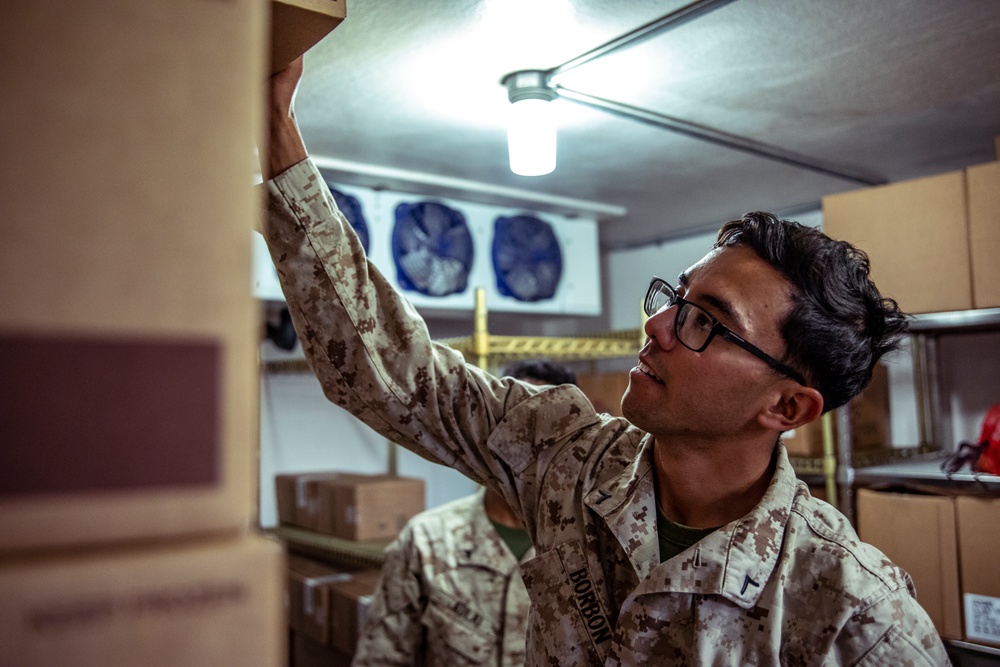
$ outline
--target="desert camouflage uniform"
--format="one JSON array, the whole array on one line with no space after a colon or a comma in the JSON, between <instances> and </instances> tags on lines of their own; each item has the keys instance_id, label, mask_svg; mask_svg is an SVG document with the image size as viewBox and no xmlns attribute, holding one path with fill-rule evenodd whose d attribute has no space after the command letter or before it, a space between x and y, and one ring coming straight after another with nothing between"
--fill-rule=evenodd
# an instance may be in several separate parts
<instances>
[{"instance_id":1,"label":"desert camouflage uniform","mask_svg":"<svg viewBox=\"0 0 1000 667\"><path fill-rule=\"evenodd\" d=\"M386 437L498 490L522 517L539 555L521 567L532 603L528 633L528 665L937 665L949 662L931 621L913 597L910 578L874 548L860 542L846 519L830 506L811 497L792 469L783 446L776 447L776 472L760 504L745 517L727 524L673 559L659 563L651 438L622 419L597 414L579 389L570 385L540 388L510 379L498 379L466 363L460 353L430 341L425 325L374 266L367 263L360 243L336 208L318 171L308 159L267 183L269 218L265 232L304 350L328 398L349 410Z\"/></svg>"},{"instance_id":2,"label":"desert camouflage uniform","mask_svg":"<svg viewBox=\"0 0 1000 667\"><path fill-rule=\"evenodd\" d=\"M525 641L529 600L521 578L518 562L491 523L483 507L483 491L415 516L387 549L382 575L351 667L377 667L422 665L428 667L459 667L466 665L521 667L525 664ZM522 561L535 556L529 548Z\"/></svg>"}]
</instances>

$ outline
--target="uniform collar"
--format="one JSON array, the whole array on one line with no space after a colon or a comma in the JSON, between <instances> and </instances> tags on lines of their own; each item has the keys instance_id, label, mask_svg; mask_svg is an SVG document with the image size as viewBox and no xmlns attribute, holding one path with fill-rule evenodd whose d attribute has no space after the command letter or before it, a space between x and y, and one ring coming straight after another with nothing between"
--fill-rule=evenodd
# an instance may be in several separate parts
<instances>
[{"instance_id":1,"label":"uniform collar","mask_svg":"<svg viewBox=\"0 0 1000 667\"><path fill-rule=\"evenodd\" d=\"M659 548L657 540L655 490L652 474L652 436L647 434L640 443L636 456L619 474L585 496L584 501L587 506L604 520L609 530L614 534L630 561L637 575L641 579L648 575L659 559Z\"/></svg>"},{"instance_id":2,"label":"uniform collar","mask_svg":"<svg viewBox=\"0 0 1000 667\"><path fill-rule=\"evenodd\" d=\"M469 505L464 519L467 523L468 530L454 530L456 561L459 565L482 567L507 575L520 565L495 529L485 511L484 504L485 489L481 489L475 496L476 500ZM522 562L535 556L535 551L533 546L524 555Z\"/></svg>"},{"instance_id":3,"label":"uniform collar","mask_svg":"<svg viewBox=\"0 0 1000 667\"><path fill-rule=\"evenodd\" d=\"M659 564L659 548L656 532L656 510L652 466L652 437L648 435L642 441L636 459L617 476L586 496L585 504L602 517L625 551L641 581L634 594L673 592L715 594L724 596L743 608L750 608L756 604L778 561L788 517L799 484L783 447L777 447L775 473L760 503L748 514L704 538L687 551L664 563Z\"/></svg>"}]
</instances>

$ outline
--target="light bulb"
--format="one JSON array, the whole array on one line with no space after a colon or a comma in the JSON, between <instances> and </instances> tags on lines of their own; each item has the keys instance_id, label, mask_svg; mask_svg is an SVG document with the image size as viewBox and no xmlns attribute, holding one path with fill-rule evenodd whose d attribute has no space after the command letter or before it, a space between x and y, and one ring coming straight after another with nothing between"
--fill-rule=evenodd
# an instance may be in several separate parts
<instances>
[{"instance_id":1,"label":"light bulb","mask_svg":"<svg viewBox=\"0 0 1000 667\"><path fill-rule=\"evenodd\" d=\"M554 110L550 101L543 99L535 99L529 98L516 101L511 104L508 128L508 144L510 168L513 173L526 176L537 176L551 173L556 167L556 122Z\"/></svg>"}]
</instances>

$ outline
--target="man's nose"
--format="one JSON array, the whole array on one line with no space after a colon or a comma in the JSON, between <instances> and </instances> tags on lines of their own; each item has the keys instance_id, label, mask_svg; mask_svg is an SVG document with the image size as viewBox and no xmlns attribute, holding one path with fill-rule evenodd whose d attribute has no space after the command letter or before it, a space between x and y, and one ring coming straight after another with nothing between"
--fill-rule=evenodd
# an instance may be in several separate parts
<instances>
[{"instance_id":1,"label":"man's nose","mask_svg":"<svg viewBox=\"0 0 1000 667\"><path fill-rule=\"evenodd\" d=\"M673 347L676 342L675 326L675 322L678 309L676 305L661 309L647 318L643 326L644 332L649 339L656 341L657 345L664 349L669 349Z\"/></svg>"}]
</instances>

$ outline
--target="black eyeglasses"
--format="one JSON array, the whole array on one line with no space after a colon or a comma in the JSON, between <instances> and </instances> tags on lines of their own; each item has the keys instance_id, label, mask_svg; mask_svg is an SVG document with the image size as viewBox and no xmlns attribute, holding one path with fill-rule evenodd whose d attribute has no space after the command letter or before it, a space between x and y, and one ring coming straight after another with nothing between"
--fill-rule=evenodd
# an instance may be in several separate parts
<instances>
[{"instance_id":1,"label":"black eyeglasses","mask_svg":"<svg viewBox=\"0 0 1000 667\"><path fill-rule=\"evenodd\" d=\"M800 373L769 355L743 338L721 323L701 307L679 296L674 288L665 281L654 276L651 281L644 302L644 309L647 316L652 316L664 309L676 305L678 309L674 323L674 333L679 342L692 351L700 352L707 348L716 334L733 343L767 363L771 368L807 387L805 379Z\"/></svg>"}]
</instances>

